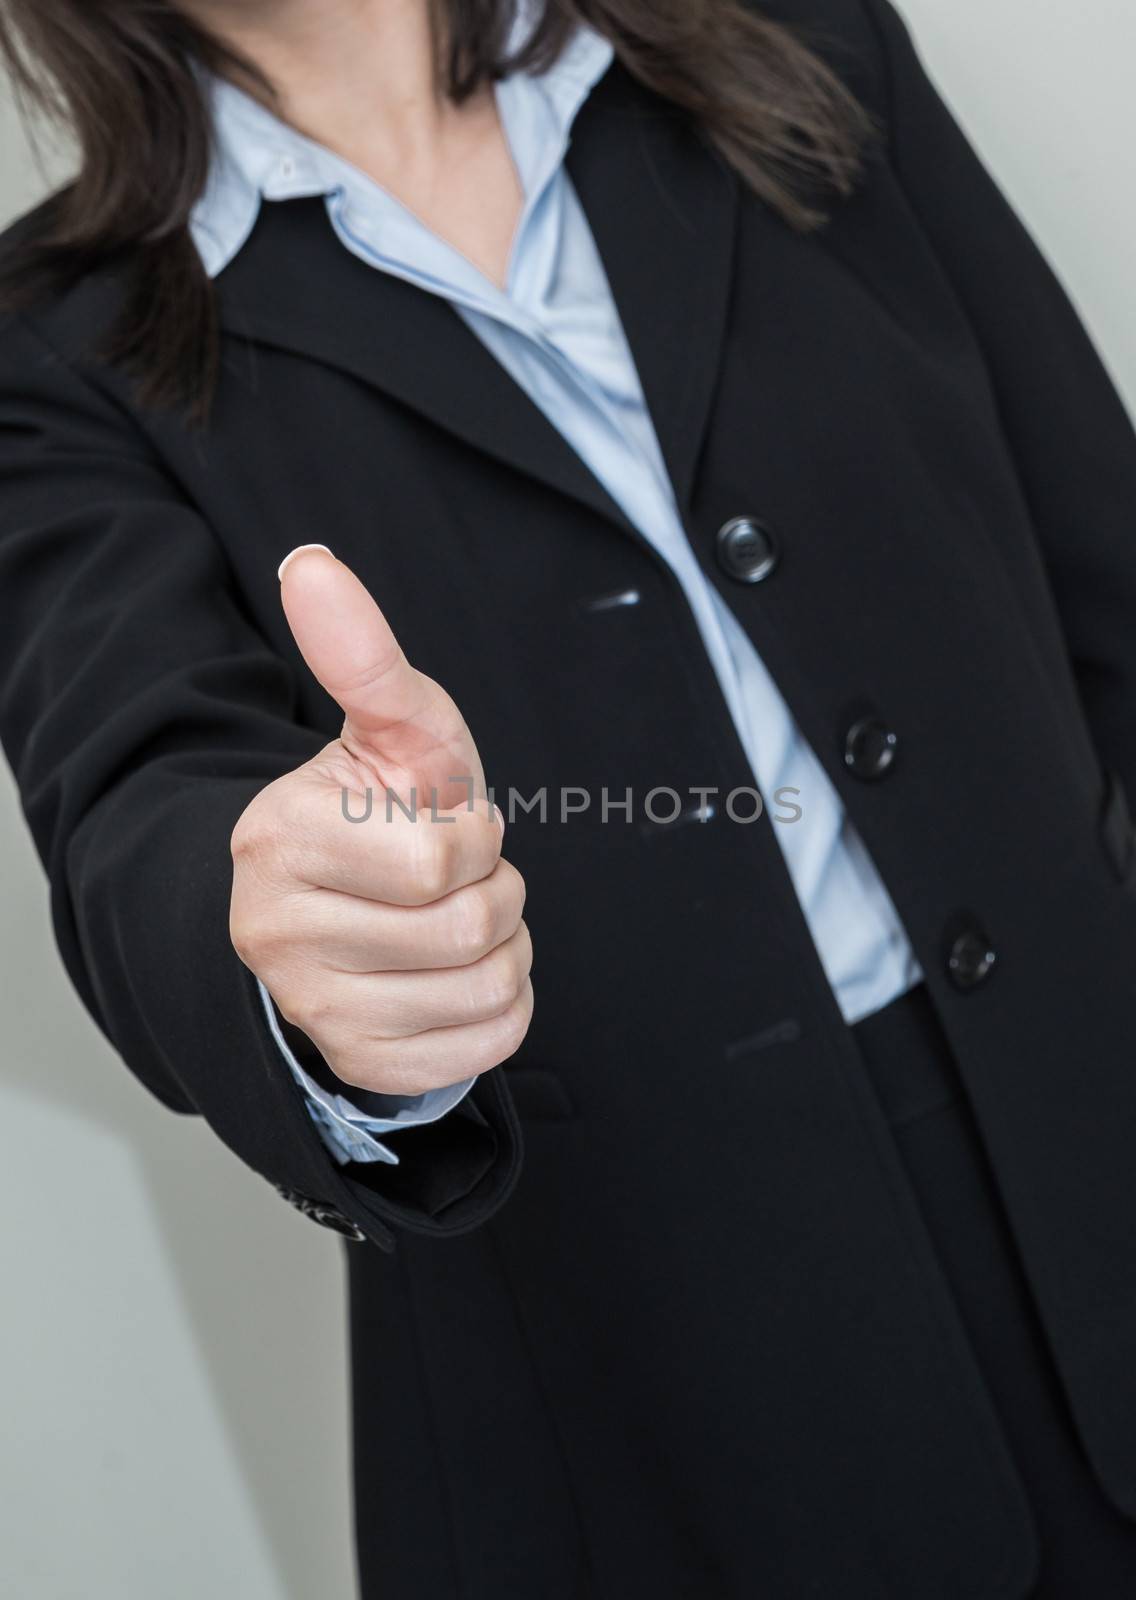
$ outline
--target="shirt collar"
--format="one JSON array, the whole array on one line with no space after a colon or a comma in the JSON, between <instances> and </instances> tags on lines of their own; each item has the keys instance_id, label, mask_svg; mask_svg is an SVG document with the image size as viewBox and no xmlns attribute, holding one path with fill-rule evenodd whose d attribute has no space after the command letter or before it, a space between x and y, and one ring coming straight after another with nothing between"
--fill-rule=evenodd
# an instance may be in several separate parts
<instances>
[{"instance_id":1,"label":"shirt collar","mask_svg":"<svg viewBox=\"0 0 1136 1600\"><path fill-rule=\"evenodd\" d=\"M280 200L330 194L340 188L349 165L277 118L270 110L228 81L207 75L204 79L213 128L213 154L207 183L190 216L190 230L208 275L215 277L235 258L253 230L263 200ZM610 64L614 53L610 42L584 24L579 24L554 63L542 73L516 73L496 85L500 113L526 196L541 178L549 159L565 148L577 113ZM508 44L509 54L518 48L533 22L536 0L518 0Z\"/></svg>"}]
</instances>

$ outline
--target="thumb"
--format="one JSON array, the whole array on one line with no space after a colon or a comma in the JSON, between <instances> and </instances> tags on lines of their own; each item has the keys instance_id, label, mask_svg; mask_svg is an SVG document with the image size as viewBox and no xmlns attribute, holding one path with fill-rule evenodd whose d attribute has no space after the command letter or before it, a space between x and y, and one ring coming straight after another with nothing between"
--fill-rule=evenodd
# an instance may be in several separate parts
<instances>
[{"instance_id":1,"label":"thumb","mask_svg":"<svg viewBox=\"0 0 1136 1600\"><path fill-rule=\"evenodd\" d=\"M350 753L377 773L381 781L406 801L415 787L419 807L454 808L470 797L470 779L474 796L484 797L486 790L481 764L473 739L455 703L438 684L410 666L381 610L359 579L323 545L301 546L286 557L280 568L281 600L292 633L309 670L345 713L342 741Z\"/></svg>"}]
</instances>

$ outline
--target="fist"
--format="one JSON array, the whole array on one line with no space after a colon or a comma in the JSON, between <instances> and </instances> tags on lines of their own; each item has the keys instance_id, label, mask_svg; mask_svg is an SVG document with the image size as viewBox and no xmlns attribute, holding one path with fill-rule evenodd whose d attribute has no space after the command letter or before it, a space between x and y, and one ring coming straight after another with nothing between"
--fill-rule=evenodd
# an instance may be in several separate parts
<instances>
[{"instance_id":1,"label":"fist","mask_svg":"<svg viewBox=\"0 0 1136 1600\"><path fill-rule=\"evenodd\" d=\"M233 880L229 931L237 953L268 990L281 1014L310 1038L338 1078L350 1086L386 1094L416 1095L479 1075L513 1055L527 1032L532 1013L531 944L523 922L524 880L501 856L504 821L487 799L482 767L471 736L454 702L439 686L410 666L375 602L352 572L321 547L306 547L287 559L281 572L282 603L306 665L345 713L342 734L305 765L268 785L244 811L232 835Z\"/></svg>"}]
</instances>

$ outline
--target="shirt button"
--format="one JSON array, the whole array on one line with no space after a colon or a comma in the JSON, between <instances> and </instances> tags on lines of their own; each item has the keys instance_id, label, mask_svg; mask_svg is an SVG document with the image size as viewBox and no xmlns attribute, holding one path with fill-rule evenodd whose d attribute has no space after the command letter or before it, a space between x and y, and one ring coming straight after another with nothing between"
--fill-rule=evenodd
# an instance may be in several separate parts
<instances>
[{"instance_id":1,"label":"shirt button","mask_svg":"<svg viewBox=\"0 0 1136 1600\"><path fill-rule=\"evenodd\" d=\"M984 931L977 924L963 929L957 934L950 946L947 961L948 976L955 988L961 992L970 992L987 981L996 963L997 955Z\"/></svg>"},{"instance_id":2,"label":"shirt button","mask_svg":"<svg viewBox=\"0 0 1136 1600\"><path fill-rule=\"evenodd\" d=\"M737 517L726 522L717 533L716 553L719 565L726 574L736 581L751 584L761 582L770 576L777 566L780 553L776 539L768 526L749 517Z\"/></svg>"},{"instance_id":3,"label":"shirt button","mask_svg":"<svg viewBox=\"0 0 1136 1600\"><path fill-rule=\"evenodd\" d=\"M844 742L844 763L850 774L863 781L875 781L885 776L893 767L898 750L898 736L882 721L874 716L858 719L848 730Z\"/></svg>"}]
</instances>

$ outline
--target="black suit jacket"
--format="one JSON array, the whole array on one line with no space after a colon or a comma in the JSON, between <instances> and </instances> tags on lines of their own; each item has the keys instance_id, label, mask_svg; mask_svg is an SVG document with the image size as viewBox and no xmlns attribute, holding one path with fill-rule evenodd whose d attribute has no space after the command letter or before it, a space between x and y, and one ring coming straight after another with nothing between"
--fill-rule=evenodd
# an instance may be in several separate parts
<instances>
[{"instance_id":1,"label":"black suit jacket","mask_svg":"<svg viewBox=\"0 0 1136 1600\"><path fill-rule=\"evenodd\" d=\"M810 941L769 825L600 823L597 808L567 828L517 816L506 849L527 878L538 998L531 1035L515 1060L480 1081L467 1114L400 1137L400 1169L339 1169L321 1146L227 938L230 829L254 792L335 735L337 711L305 674L279 611L275 564L297 542L326 541L370 583L412 659L456 694L498 788L737 788L752 778L677 584L557 433L447 306L352 259L333 239L318 201L271 206L219 284L225 337L221 394L205 434L146 408L95 352L118 293L108 271L0 333L0 727L51 882L58 942L83 999L133 1071L173 1108L200 1113L245 1161L325 1220L360 1233L351 1258L361 1558L366 1592L394 1600L852 1595L950 1600L1025 1594L1036 1534L989 1397ZM769 665L893 893L957 1058L1079 1431L1104 1495L1136 1519L1135 887L1124 787L1136 782L1136 439L1068 300L933 92L886 0L783 0L886 125L866 182L818 236L797 236L747 193L676 116L613 68L580 114L568 162L618 299L694 551ZM715 563L717 529L740 513L776 529L783 559L766 582L738 585ZM845 759L848 728L868 714L897 733L898 760L870 784ZM999 952L989 981L960 988L949 957L967 933ZM630 587L639 606L596 610L591 601Z\"/></svg>"}]
</instances>

